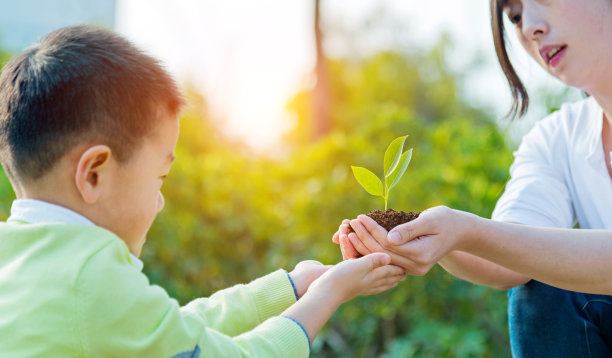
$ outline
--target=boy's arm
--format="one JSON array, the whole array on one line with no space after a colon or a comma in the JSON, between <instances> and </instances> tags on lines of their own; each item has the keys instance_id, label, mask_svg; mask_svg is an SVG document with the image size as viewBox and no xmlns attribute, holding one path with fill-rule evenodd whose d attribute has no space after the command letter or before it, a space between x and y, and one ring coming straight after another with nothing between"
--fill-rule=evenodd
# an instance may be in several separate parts
<instances>
[{"instance_id":1,"label":"boy's arm","mask_svg":"<svg viewBox=\"0 0 612 358\"><path fill-rule=\"evenodd\" d=\"M249 330L271 317L279 314L296 301L297 297L287 272L282 269L255 280L248 284L239 284L229 288L218 291L208 298L197 298L180 309L184 312L197 315L206 320L208 326L229 335L236 335Z\"/></svg>"},{"instance_id":2,"label":"boy's arm","mask_svg":"<svg viewBox=\"0 0 612 358\"><path fill-rule=\"evenodd\" d=\"M246 285L242 284L218 291L209 298L201 298L193 301L181 309L193 312L205 318L210 326L228 335L235 335L251 329L270 317L278 315L303 295L313 281L330 268L314 260L306 260L297 264L293 271L289 273L283 270L278 270L268 275L253 281ZM242 317L238 323L235 319L236 315Z\"/></svg>"},{"instance_id":3,"label":"boy's arm","mask_svg":"<svg viewBox=\"0 0 612 358\"><path fill-rule=\"evenodd\" d=\"M272 317L245 333L232 337L233 332L238 332L246 325L255 326L254 321L270 315L274 308L254 301L272 299L271 304L286 305L288 298L278 299L261 292L267 283L283 285L282 279L287 280L288 290L293 293L285 272L279 271L252 284L232 288L212 299L192 303L183 308L161 288L149 284L148 279L129 264L125 248L117 243L111 243L92 256L82 269L77 283L75 305L76 311L75 330L80 340L82 355L121 356L138 356L183 357L199 351L205 357L238 357L245 356L280 357L306 357L309 353L309 342L300 325L286 317ZM238 302L225 304L219 302L230 300ZM212 325L221 325L221 330ZM217 314L225 318L216 319Z\"/></svg>"}]
</instances>

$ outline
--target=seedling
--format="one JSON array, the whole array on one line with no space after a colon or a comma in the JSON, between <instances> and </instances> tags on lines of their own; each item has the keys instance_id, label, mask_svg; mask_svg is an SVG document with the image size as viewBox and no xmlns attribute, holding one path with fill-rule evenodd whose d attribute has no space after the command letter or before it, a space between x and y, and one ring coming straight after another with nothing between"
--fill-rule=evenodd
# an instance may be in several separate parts
<instances>
[{"instance_id":1,"label":"seedling","mask_svg":"<svg viewBox=\"0 0 612 358\"><path fill-rule=\"evenodd\" d=\"M385 209L386 211L390 192L396 185L405 172L411 159L412 153L412 148L403 153L403 148L407 135L394 139L386 150L384 157L384 183L371 171L362 167L351 166L354 176L359 183L369 194L383 198L385 202Z\"/></svg>"}]
</instances>

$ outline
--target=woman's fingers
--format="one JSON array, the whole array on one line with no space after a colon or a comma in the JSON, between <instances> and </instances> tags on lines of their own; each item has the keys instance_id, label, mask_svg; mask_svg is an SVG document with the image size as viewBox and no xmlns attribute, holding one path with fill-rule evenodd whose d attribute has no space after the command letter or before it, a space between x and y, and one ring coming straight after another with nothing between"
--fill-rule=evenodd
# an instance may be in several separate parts
<instances>
[{"instance_id":1,"label":"woman's fingers","mask_svg":"<svg viewBox=\"0 0 612 358\"><path fill-rule=\"evenodd\" d=\"M359 219L351 220L350 225L355 232L348 235L349 241L353 249L361 255L365 255L376 252L383 252L389 254L392 264L402 267L409 275L424 276L436 262L437 255L436 246L437 243L432 242L432 236L415 235L414 232L428 232L436 228L435 220L431 218L426 214L409 223L404 224L397 227L392 230L401 232L404 236L411 238L403 245L394 245L388 244L385 235L386 231L372 219L366 216L360 216ZM435 209L433 214L447 208L441 207ZM346 248L343 252L347 256L348 251ZM350 254L355 254L352 250Z\"/></svg>"},{"instance_id":2,"label":"woman's fingers","mask_svg":"<svg viewBox=\"0 0 612 358\"><path fill-rule=\"evenodd\" d=\"M332 241L337 244L341 243L340 242L340 237L342 234L347 235L350 231L350 220L346 219L344 219L339 227L338 231L336 231L332 237Z\"/></svg>"},{"instance_id":3,"label":"woman's fingers","mask_svg":"<svg viewBox=\"0 0 612 358\"><path fill-rule=\"evenodd\" d=\"M439 226L446 223L453 210L444 206L438 206L425 210L414 220L404 224L399 225L388 232L387 239L391 244L397 245L401 245L421 236L425 236L439 233L438 232Z\"/></svg>"},{"instance_id":4,"label":"woman's fingers","mask_svg":"<svg viewBox=\"0 0 612 358\"><path fill-rule=\"evenodd\" d=\"M374 252L384 252L390 255L393 264L399 266L408 270L409 269L413 272L417 271L413 268L416 266L410 255L406 255L402 252L396 252L392 249L388 250L379 244L370 234L368 230L361 224L359 220L352 220L351 225L356 232L349 234L350 241L358 252L364 255Z\"/></svg>"},{"instance_id":5,"label":"woman's fingers","mask_svg":"<svg viewBox=\"0 0 612 358\"><path fill-rule=\"evenodd\" d=\"M345 260L347 259L346 248L346 242L341 238L340 238L338 243L339 243L340 248L343 260Z\"/></svg>"},{"instance_id":6,"label":"woman's fingers","mask_svg":"<svg viewBox=\"0 0 612 358\"><path fill-rule=\"evenodd\" d=\"M340 242L339 238L340 234L340 231L336 231L332 237L332 242L336 244L339 244Z\"/></svg>"},{"instance_id":7,"label":"woman's fingers","mask_svg":"<svg viewBox=\"0 0 612 358\"><path fill-rule=\"evenodd\" d=\"M355 248L351 243L347 235L341 235L340 238L340 246L343 257L343 260L358 258L362 256Z\"/></svg>"},{"instance_id":8,"label":"woman's fingers","mask_svg":"<svg viewBox=\"0 0 612 358\"><path fill-rule=\"evenodd\" d=\"M350 223L358 239L367 247L370 252L381 252L385 251L383 247L380 244L362 224L360 220L354 219Z\"/></svg>"},{"instance_id":9,"label":"woman's fingers","mask_svg":"<svg viewBox=\"0 0 612 358\"><path fill-rule=\"evenodd\" d=\"M387 241L386 240L387 235L387 231L373 219L366 215L359 215L358 218L359 221L377 242L382 246L386 246Z\"/></svg>"},{"instance_id":10,"label":"woman's fingers","mask_svg":"<svg viewBox=\"0 0 612 358\"><path fill-rule=\"evenodd\" d=\"M367 255L373 252L368 249L359 239L355 233L349 233L348 238L353 247L359 254L363 255Z\"/></svg>"}]
</instances>

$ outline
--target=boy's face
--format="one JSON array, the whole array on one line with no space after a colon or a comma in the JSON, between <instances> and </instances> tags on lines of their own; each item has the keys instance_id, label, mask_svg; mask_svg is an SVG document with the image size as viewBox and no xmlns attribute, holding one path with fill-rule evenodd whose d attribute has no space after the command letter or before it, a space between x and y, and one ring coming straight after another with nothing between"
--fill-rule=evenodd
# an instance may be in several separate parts
<instances>
[{"instance_id":1,"label":"boy's face","mask_svg":"<svg viewBox=\"0 0 612 358\"><path fill-rule=\"evenodd\" d=\"M168 173L174 157L174 150L178 139L179 127L178 120L174 115L173 118L162 118L158 120L159 124L152 134L144 140L142 145L127 162L120 164L114 162L114 174L110 179L112 188L103 203L105 215L105 227L116 234L125 241L129 249L134 255L139 256L148 231L151 226L156 215L164 207L164 200L160 191L164 178Z\"/></svg>"}]
</instances>

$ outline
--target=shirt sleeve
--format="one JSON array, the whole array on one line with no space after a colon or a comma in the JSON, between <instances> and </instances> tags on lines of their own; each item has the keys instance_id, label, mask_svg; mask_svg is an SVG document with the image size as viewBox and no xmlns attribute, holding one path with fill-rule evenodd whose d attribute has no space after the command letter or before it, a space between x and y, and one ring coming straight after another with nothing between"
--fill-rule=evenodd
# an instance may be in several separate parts
<instances>
[{"instance_id":1,"label":"shirt sleeve","mask_svg":"<svg viewBox=\"0 0 612 358\"><path fill-rule=\"evenodd\" d=\"M110 243L90 258L81 271L77 282L75 299L76 317L75 329L79 339L82 356L91 357L123 356L168 357L307 357L309 353L309 342L300 325L284 317L273 316L290 304L287 295L295 301L291 286L284 271L278 271L246 285L240 285L221 291L210 297L193 301L183 308L161 288L150 284L145 276L129 264L124 248L117 243Z\"/></svg>"},{"instance_id":2,"label":"shirt sleeve","mask_svg":"<svg viewBox=\"0 0 612 358\"><path fill-rule=\"evenodd\" d=\"M575 217L572 201L566 180L566 175L568 158L567 141L558 124L561 114L558 112L539 122L524 138L518 150L514 153L515 159L510 169L511 178L506 185L505 192L497 203L492 216L494 220L537 226L558 227L568 228L573 226Z\"/></svg>"}]
</instances>

